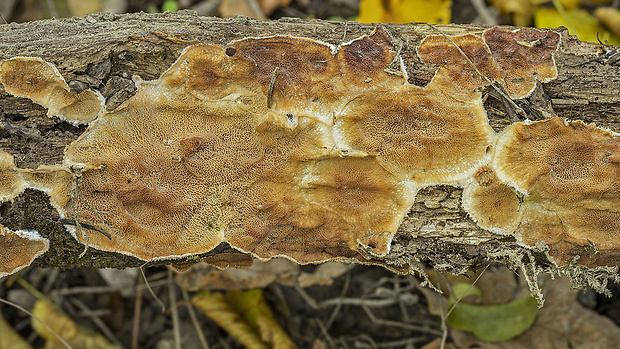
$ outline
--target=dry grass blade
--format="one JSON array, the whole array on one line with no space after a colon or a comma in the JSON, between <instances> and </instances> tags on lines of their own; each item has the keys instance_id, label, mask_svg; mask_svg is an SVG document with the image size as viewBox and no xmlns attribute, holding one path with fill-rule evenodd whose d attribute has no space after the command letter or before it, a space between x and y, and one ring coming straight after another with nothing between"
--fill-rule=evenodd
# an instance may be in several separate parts
<instances>
[{"instance_id":1,"label":"dry grass blade","mask_svg":"<svg viewBox=\"0 0 620 349\"><path fill-rule=\"evenodd\" d=\"M140 288L141 284L145 278L139 280L136 286L136 295L134 307L134 312L132 334L131 349L138 349L138 345L140 325L142 304L143 296L142 289Z\"/></svg>"},{"instance_id":2,"label":"dry grass blade","mask_svg":"<svg viewBox=\"0 0 620 349\"><path fill-rule=\"evenodd\" d=\"M182 287L181 289L182 295L187 305L189 314L192 322L196 330L198 336L201 342L203 349L210 349L207 341L201 328L190 300L188 293Z\"/></svg>"},{"instance_id":3,"label":"dry grass blade","mask_svg":"<svg viewBox=\"0 0 620 349\"><path fill-rule=\"evenodd\" d=\"M162 313L164 313L166 309L166 307L164 303L160 300L154 292L149 284L148 280L145 275L144 272L142 265L140 268L139 267L142 276L145 282L145 284L148 290L151 295L155 300L161 307L162 309Z\"/></svg>"},{"instance_id":4,"label":"dry grass blade","mask_svg":"<svg viewBox=\"0 0 620 349\"><path fill-rule=\"evenodd\" d=\"M181 349L181 345L180 326L176 295L176 286L174 282L173 271L169 269L168 274L168 282L169 298L172 318L174 339L176 349Z\"/></svg>"}]
</instances>

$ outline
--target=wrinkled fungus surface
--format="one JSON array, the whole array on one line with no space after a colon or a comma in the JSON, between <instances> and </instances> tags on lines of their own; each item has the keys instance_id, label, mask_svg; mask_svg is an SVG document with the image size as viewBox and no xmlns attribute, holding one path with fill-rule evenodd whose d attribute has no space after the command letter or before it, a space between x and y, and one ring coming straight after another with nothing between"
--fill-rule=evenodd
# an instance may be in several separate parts
<instances>
[{"instance_id":1,"label":"wrinkled fungus surface","mask_svg":"<svg viewBox=\"0 0 620 349\"><path fill-rule=\"evenodd\" d=\"M48 115L57 116L74 124L87 123L96 118L103 106L103 97L98 93L89 90L78 94L73 94L64 79L55 66L37 57L16 57L0 62L0 84L4 85L6 91L15 96L29 98L38 104L48 109Z\"/></svg>"},{"instance_id":2,"label":"wrinkled fungus surface","mask_svg":"<svg viewBox=\"0 0 620 349\"><path fill-rule=\"evenodd\" d=\"M64 165L20 172L31 187L47 191L62 216L90 226L70 225L76 238L92 247L129 254L148 261L208 252L223 242L263 260L281 255L302 263L341 259L364 261L388 253L393 236L420 188L436 185L464 185L463 207L482 228L503 234L516 234L518 241L530 246L545 240L560 263L575 255L575 246L594 245L602 249L611 248L620 230L618 216L618 138L593 126L554 119L536 123L516 123L497 136L488 124L479 88L494 83L514 99L528 96L538 83L553 80L557 75L553 56L560 38L553 30L491 28L480 35L427 36L416 49L422 62L439 66L434 78L425 88L408 84L406 68L395 74L389 67L400 60L389 33L379 27L370 35L336 46L305 38L278 36L238 40L225 45L200 44L187 47L175 63L156 81L136 79L137 93L113 112L91 112L100 100L96 93L80 98L71 94L55 68L39 59L23 57L1 62L0 80L8 92L33 99L57 115L84 105L88 116L73 113L72 120L91 121L86 132L66 149ZM12 78L21 75L28 76L32 87Z\"/></svg>"},{"instance_id":3,"label":"wrinkled fungus surface","mask_svg":"<svg viewBox=\"0 0 620 349\"><path fill-rule=\"evenodd\" d=\"M13 156L1 150L0 151L0 202L14 199L16 197L25 189L26 183L20 175L15 165Z\"/></svg>"},{"instance_id":4,"label":"wrinkled fungus surface","mask_svg":"<svg viewBox=\"0 0 620 349\"><path fill-rule=\"evenodd\" d=\"M22 230L12 231L0 225L0 277L12 274L30 265L35 258L47 251L49 242L34 231L24 231Z\"/></svg>"},{"instance_id":5,"label":"wrinkled fungus surface","mask_svg":"<svg viewBox=\"0 0 620 349\"><path fill-rule=\"evenodd\" d=\"M528 245L533 245L539 240L545 240L551 247L551 253L566 264L580 246L590 247L593 253L618 250L618 237L620 233L620 138L609 131L578 121L567 122L560 118L553 118L548 120L526 124L520 123L509 126L498 139L494 165L500 178L525 194L522 223L516 231L519 240ZM581 253L584 259L588 253Z\"/></svg>"}]
</instances>

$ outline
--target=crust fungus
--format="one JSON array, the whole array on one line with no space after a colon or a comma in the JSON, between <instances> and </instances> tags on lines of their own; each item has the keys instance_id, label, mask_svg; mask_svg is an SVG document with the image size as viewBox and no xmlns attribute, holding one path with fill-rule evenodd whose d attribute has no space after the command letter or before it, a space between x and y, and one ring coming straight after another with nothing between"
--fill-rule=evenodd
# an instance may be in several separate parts
<instances>
[{"instance_id":1,"label":"crust fungus","mask_svg":"<svg viewBox=\"0 0 620 349\"><path fill-rule=\"evenodd\" d=\"M263 259L281 255L305 263L340 258L365 260L370 254L385 255L398 225L411 206L417 190L425 185L458 183L474 171L494 138L477 93L472 90L466 104L454 103L449 94L460 89L438 80L424 88L408 85L403 77L385 71L396 56L390 35L381 28L372 34L335 47L314 40L284 36L242 39L223 46L202 44L186 48L174 65L157 80L146 82L136 79L139 91L114 112L102 113L66 151L65 166L74 172L40 169L27 175L32 186L47 190L62 216L98 226L112 237L86 231L89 245L100 249L125 253L147 260L189 255L208 251L223 242ZM9 77L2 80L10 93L28 96L47 107L64 82L55 69L39 59L6 60L2 72L36 72L37 88L23 93Z\"/></svg>"},{"instance_id":2,"label":"crust fungus","mask_svg":"<svg viewBox=\"0 0 620 349\"><path fill-rule=\"evenodd\" d=\"M0 82L8 93L18 97L25 97L48 109L48 115L57 116L74 124L87 123L96 118L103 106L103 97L98 93L88 90L78 94L71 93L69 87L55 66L37 57L15 57L7 60L0 61Z\"/></svg>"},{"instance_id":3,"label":"crust fungus","mask_svg":"<svg viewBox=\"0 0 620 349\"><path fill-rule=\"evenodd\" d=\"M558 48L560 38L559 34L549 30L542 30L531 28L522 28L515 30L510 30L499 28L492 28L485 31L482 37L470 34L453 37L438 35L430 35L423 40L418 49L418 54L423 61L440 65L444 70L437 73L433 79L447 80L445 85L459 87L466 93L478 87L487 85L493 81L497 81L501 83L511 98L524 98L530 95L536 86L536 81L549 82L557 77L557 71L553 55ZM453 97L461 95L452 93Z\"/></svg>"},{"instance_id":4,"label":"crust fungus","mask_svg":"<svg viewBox=\"0 0 620 349\"><path fill-rule=\"evenodd\" d=\"M14 163L14 158L9 154L1 150L0 151L0 202L11 200L11 201L16 197L23 192L26 187L26 183L20 174Z\"/></svg>"},{"instance_id":5,"label":"crust fungus","mask_svg":"<svg viewBox=\"0 0 620 349\"><path fill-rule=\"evenodd\" d=\"M493 165L501 181L509 184L525 195L523 206L523 220L516 232L518 239L525 244L533 246L540 240L544 240L550 246L551 254L560 263L567 263L574 255L587 254L582 248L590 246L602 255L619 248L618 239L620 232L620 138L609 131L578 121L566 122L559 117L529 124L519 123L509 126L499 137ZM581 247L583 253L575 253L575 246Z\"/></svg>"},{"instance_id":6,"label":"crust fungus","mask_svg":"<svg viewBox=\"0 0 620 349\"><path fill-rule=\"evenodd\" d=\"M552 31L532 29L507 30L492 28L479 35L427 36L416 50L422 61L439 65L437 73L425 88L406 83L406 71L396 74L387 68L399 59L388 32L379 27L371 34L336 47L315 40L286 36L241 39L224 46L208 44L190 45L158 80L144 82L136 77L137 93L113 112L73 112L70 120L91 121L87 130L66 149L64 167L23 172L31 186L47 191L63 217L96 226L112 238L86 230L89 245L103 250L121 252L147 261L204 253L223 243L262 259L284 256L304 264L342 258L367 261L374 255L385 255L401 220L409 210L419 189L431 185L466 185L463 205L480 227L502 234L516 233L519 241L530 246L544 239L562 262L569 247L591 242L600 249L611 248L618 230L619 170L618 140L609 133L578 122L564 124L559 118L537 123L510 125L497 140L484 111L480 88L495 81L504 86L510 98L524 98L533 90L537 81L547 82L557 75L553 58L560 37ZM0 79L9 93L30 98L64 116L67 105L95 105L94 98L72 96L55 68L39 59L19 58L1 62ZM30 83L19 82L16 73L27 76ZM71 227L78 241L87 241Z\"/></svg>"},{"instance_id":7,"label":"crust fungus","mask_svg":"<svg viewBox=\"0 0 620 349\"><path fill-rule=\"evenodd\" d=\"M501 76L500 80L511 98L524 98L530 95L536 87L536 80L545 83L557 78L558 72L555 64L554 53L558 48L560 40L560 35L554 31L531 28L522 28L511 30L495 27L485 31L484 38L501 70Z\"/></svg>"},{"instance_id":8,"label":"crust fungus","mask_svg":"<svg viewBox=\"0 0 620 349\"><path fill-rule=\"evenodd\" d=\"M26 231L22 230L12 231L0 225L0 252L0 277L12 274L30 265L34 259L46 252L48 248L49 241L41 236L35 231Z\"/></svg>"},{"instance_id":9,"label":"crust fungus","mask_svg":"<svg viewBox=\"0 0 620 349\"><path fill-rule=\"evenodd\" d=\"M482 228L498 234L512 234L516 229L521 221L522 211L520 208L521 204L521 200L517 192L512 188L498 180L492 168L486 165L479 168L474 175L472 182L464 188L462 200L462 205L476 223Z\"/></svg>"}]
</instances>

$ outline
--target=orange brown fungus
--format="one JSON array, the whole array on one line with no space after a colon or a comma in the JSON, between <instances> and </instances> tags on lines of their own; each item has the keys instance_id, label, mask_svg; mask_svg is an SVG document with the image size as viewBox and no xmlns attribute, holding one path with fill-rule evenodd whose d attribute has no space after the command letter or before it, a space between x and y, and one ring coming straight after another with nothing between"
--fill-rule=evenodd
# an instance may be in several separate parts
<instances>
[{"instance_id":1,"label":"orange brown fungus","mask_svg":"<svg viewBox=\"0 0 620 349\"><path fill-rule=\"evenodd\" d=\"M365 254L385 255L399 224L411 206L418 188L439 183L457 184L475 170L494 137L479 100L481 95L472 91L469 106L451 102L449 87L431 83L425 89L406 84L404 77L384 72L396 55L387 31L381 30L336 48L310 39L287 37L252 38L233 42L226 46L196 45L185 50L174 65L155 82L138 82L138 93L117 110L99 117L66 152L67 166L83 167L80 198L72 197L61 211L71 218L77 203L80 220L103 226L113 239L89 232L89 245L106 250L121 251L146 260L203 253L223 242L263 259L282 255L302 263L317 262L333 259L364 259Z\"/></svg>"},{"instance_id":2,"label":"orange brown fungus","mask_svg":"<svg viewBox=\"0 0 620 349\"><path fill-rule=\"evenodd\" d=\"M547 241L551 254L560 263L567 263L573 255L574 246L589 246L602 253L618 249L618 236L620 232L620 138L607 131L579 121L567 122L560 118L554 118L529 124L520 123L509 126L499 137L493 164L501 181L510 184L526 195L522 204L523 214L522 222L516 233L519 240L528 245L533 245L539 240Z\"/></svg>"},{"instance_id":3,"label":"orange brown fungus","mask_svg":"<svg viewBox=\"0 0 620 349\"><path fill-rule=\"evenodd\" d=\"M36 258L48 250L48 240L40 236L37 232L31 231L12 231L0 225L0 277L12 274L30 265L35 258Z\"/></svg>"},{"instance_id":4,"label":"orange brown fungus","mask_svg":"<svg viewBox=\"0 0 620 349\"><path fill-rule=\"evenodd\" d=\"M55 66L36 57L16 57L0 62L0 83L4 85L6 91L15 96L29 98L38 104L48 108L48 115L57 116L74 124L87 123L97 117L103 105L103 97L99 94L89 90L76 95L71 93L69 87Z\"/></svg>"},{"instance_id":5,"label":"orange brown fungus","mask_svg":"<svg viewBox=\"0 0 620 349\"><path fill-rule=\"evenodd\" d=\"M9 154L1 150L0 151L0 202L11 200L11 201L16 197L23 192L26 187L26 183L20 174L14 163L14 158Z\"/></svg>"},{"instance_id":6,"label":"orange brown fungus","mask_svg":"<svg viewBox=\"0 0 620 349\"><path fill-rule=\"evenodd\" d=\"M463 191L462 204L465 209L481 228L485 229L498 234L510 234L514 232L521 221L522 214L520 197L514 189L505 184L500 182L491 168L485 165L479 168L474 175L473 180Z\"/></svg>"},{"instance_id":7,"label":"orange brown fungus","mask_svg":"<svg viewBox=\"0 0 620 349\"><path fill-rule=\"evenodd\" d=\"M152 260L204 253L225 241L237 250L265 259L281 255L305 264L333 259L366 260L373 255L385 255L402 218L408 213L418 189L434 185L464 186L463 207L481 227L500 234L516 234L518 241L531 247L544 240L557 260L564 264L585 245L610 250L618 230L618 141L611 133L575 121L567 125L559 119L510 125L498 138L488 124L479 88L497 81L513 99L526 97L537 84L557 77L553 56L559 42L559 34L547 30L529 29L508 30L492 28L479 35L427 36L416 49L421 61L439 66L431 82L423 88L408 84L406 70L400 76L387 68L398 59L390 35L380 27L374 33L336 47L310 39L282 36L243 39L224 46L205 44L189 46L158 80L145 82L136 77L138 92L113 112L101 113L66 151L64 169L46 168L20 172L31 187L48 191L62 216L98 226L112 236L110 240L99 232L87 231L90 246ZM7 92L30 97L16 82L3 79ZM46 99L32 92L32 98L43 105ZM11 68L2 67L2 75L11 76ZM84 239L71 227L79 241Z\"/></svg>"},{"instance_id":8,"label":"orange brown fungus","mask_svg":"<svg viewBox=\"0 0 620 349\"><path fill-rule=\"evenodd\" d=\"M535 88L537 80L543 83L548 82L557 78L558 72L554 61L553 54L558 48L560 37L558 33L551 31L543 31L533 28L522 28L514 30L510 30L499 28L491 28L485 32L483 36L502 72L500 80L511 98L524 98L530 95Z\"/></svg>"}]
</instances>

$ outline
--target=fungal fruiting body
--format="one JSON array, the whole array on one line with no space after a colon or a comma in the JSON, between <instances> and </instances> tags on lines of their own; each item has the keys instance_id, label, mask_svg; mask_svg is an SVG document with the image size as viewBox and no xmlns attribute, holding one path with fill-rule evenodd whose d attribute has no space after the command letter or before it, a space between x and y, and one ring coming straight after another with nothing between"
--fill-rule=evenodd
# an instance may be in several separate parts
<instances>
[{"instance_id":1,"label":"fungal fruiting body","mask_svg":"<svg viewBox=\"0 0 620 349\"><path fill-rule=\"evenodd\" d=\"M158 80L144 81L136 77L137 93L114 111L104 112L97 94L75 99L86 117L69 113L73 121L90 122L87 130L66 149L63 165L23 173L30 186L48 191L61 216L100 227L111 237L84 228L90 247L127 254L146 260L173 258L207 252L224 241L236 249L262 259L283 256L305 264L335 259L363 261L387 254L399 224L411 208L418 190L431 185L465 186L463 207L482 228L504 234L516 234L518 241L531 246L539 240L546 241L562 263L566 251L556 239L583 246L583 232L592 229L598 232L586 236L604 248L620 232L615 219L618 208L618 137L589 125L553 119L529 124L515 123L497 136L489 125L479 89L494 82L503 86L508 98L522 98L530 94L538 81L547 82L557 77L553 54L557 49L560 35L552 31L532 29L507 30L495 28L476 34L447 37L440 35L427 36L416 49L421 62L439 65L433 80L424 88L408 84L406 68L396 74L387 68L400 60L388 32L379 27L373 33L337 47L310 39L287 36L242 39L224 46L208 44L190 45ZM14 58L0 66L0 81L8 92L33 99L56 113L71 109L64 82L53 66L37 58ZM607 180L592 188L558 180L556 187L548 187L560 170L585 168L591 162L599 164L601 169L581 171L583 184L596 175ZM26 88L9 77L18 75L39 77ZM565 221L572 213L583 218L579 223ZM577 154L563 163L561 157L570 150ZM527 166L540 168L538 172L521 173ZM70 227L78 240L86 242L75 227ZM61 105L48 95L62 94ZM527 148L529 156L518 156L521 147ZM580 148L589 148L589 155L578 155ZM550 232L561 231L561 238L549 237Z\"/></svg>"},{"instance_id":2,"label":"fungal fruiting body","mask_svg":"<svg viewBox=\"0 0 620 349\"><path fill-rule=\"evenodd\" d=\"M0 259L0 277L12 274L30 265L32 261L48 250L49 241L41 236L35 231L23 230L12 231L0 225Z\"/></svg>"}]
</instances>

